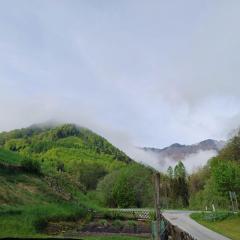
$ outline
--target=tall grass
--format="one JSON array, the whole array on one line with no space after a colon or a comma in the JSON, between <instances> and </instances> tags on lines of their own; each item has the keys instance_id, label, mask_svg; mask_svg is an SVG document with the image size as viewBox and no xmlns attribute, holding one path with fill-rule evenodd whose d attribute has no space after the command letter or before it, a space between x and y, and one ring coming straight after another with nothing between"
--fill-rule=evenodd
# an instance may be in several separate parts
<instances>
[{"instance_id":1,"label":"tall grass","mask_svg":"<svg viewBox=\"0 0 240 240\"><path fill-rule=\"evenodd\" d=\"M0 237L21 237L38 236L42 236L42 232L43 228L47 226L48 221L70 220L74 220L78 219L83 218L88 214L88 210L85 207L74 204L53 203L51 204L33 205L17 207L0 207Z\"/></svg>"}]
</instances>

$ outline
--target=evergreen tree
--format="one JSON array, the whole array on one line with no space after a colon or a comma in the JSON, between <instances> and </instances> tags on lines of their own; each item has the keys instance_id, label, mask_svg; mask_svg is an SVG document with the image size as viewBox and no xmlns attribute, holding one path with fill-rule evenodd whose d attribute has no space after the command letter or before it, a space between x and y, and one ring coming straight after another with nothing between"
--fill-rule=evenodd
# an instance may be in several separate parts
<instances>
[{"instance_id":1,"label":"evergreen tree","mask_svg":"<svg viewBox=\"0 0 240 240\"><path fill-rule=\"evenodd\" d=\"M180 160L176 166L175 165L174 172L174 183L173 187L175 198L176 200L180 198L182 201L183 206L186 207L189 205L189 196L188 185L186 176L187 176L186 170L184 165Z\"/></svg>"},{"instance_id":2,"label":"evergreen tree","mask_svg":"<svg viewBox=\"0 0 240 240\"><path fill-rule=\"evenodd\" d=\"M170 165L167 170L167 173L170 179L172 179L174 175L173 170L173 169Z\"/></svg>"}]
</instances>

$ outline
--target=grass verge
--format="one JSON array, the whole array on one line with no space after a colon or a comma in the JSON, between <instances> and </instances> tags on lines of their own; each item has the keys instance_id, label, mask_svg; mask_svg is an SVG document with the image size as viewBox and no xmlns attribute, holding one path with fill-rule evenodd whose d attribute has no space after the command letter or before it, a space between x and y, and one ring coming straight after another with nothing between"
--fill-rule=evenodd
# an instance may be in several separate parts
<instances>
[{"instance_id":1,"label":"grass verge","mask_svg":"<svg viewBox=\"0 0 240 240\"><path fill-rule=\"evenodd\" d=\"M216 216L216 220L210 218L208 213L193 213L189 216L193 219L202 225L212 230L221 234L234 240L239 240L240 238L240 214L232 215L225 214L227 215L225 216L227 217L218 219ZM222 216L225 213L216 213Z\"/></svg>"}]
</instances>

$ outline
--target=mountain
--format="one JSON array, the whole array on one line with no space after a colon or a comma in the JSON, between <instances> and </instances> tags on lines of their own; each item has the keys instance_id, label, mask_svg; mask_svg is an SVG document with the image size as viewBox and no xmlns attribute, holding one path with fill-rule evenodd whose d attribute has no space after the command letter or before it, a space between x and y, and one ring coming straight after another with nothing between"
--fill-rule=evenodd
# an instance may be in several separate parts
<instances>
[{"instance_id":1,"label":"mountain","mask_svg":"<svg viewBox=\"0 0 240 240\"><path fill-rule=\"evenodd\" d=\"M203 151L212 151L217 153L218 152L225 146L226 142L224 141L219 141L211 139L207 139L198 143L190 145L184 145L177 143L175 143L167 147L161 149L157 148L144 147L143 150L147 152L156 154L159 159L160 160L168 158L174 161L184 160L188 157L193 154L196 154Z\"/></svg>"},{"instance_id":2,"label":"mountain","mask_svg":"<svg viewBox=\"0 0 240 240\"><path fill-rule=\"evenodd\" d=\"M46 192L50 193L55 199L59 197L65 199L68 195L72 199L78 199L78 195L84 194L90 190L94 190L99 182L102 178L116 169L120 169L133 161L124 153L115 147L105 139L88 129L71 124L56 125L52 124L37 124L26 128L0 133L0 190L5 193L0 195L0 204L29 203L34 203L35 196L45 196ZM28 189L32 194L27 194ZM40 184L43 187L39 188ZM74 194L79 191L79 194Z\"/></svg>"},{"instance_id":3,"label":"mountain","mask_svg":"<svg viewBox=\"0 0 240 240\"><path fill-rule=\"evenodd\" d=\"M84 162L93 162L101 165L108 170L116 168L124 164L131 162L131 159L124 153L115 147L105 139L88 129L72 124L66 124L55 126L52 124L49 125L45 124L39 124L37 125L33 125L27 128L19 129L8 132L0 133L0 147L11 151L20 153L22 155L28 155L42 162L43 167L49 168L60 163L64 164L68 170L75 168L77 163Z\"/></svg>"}]
</instances>

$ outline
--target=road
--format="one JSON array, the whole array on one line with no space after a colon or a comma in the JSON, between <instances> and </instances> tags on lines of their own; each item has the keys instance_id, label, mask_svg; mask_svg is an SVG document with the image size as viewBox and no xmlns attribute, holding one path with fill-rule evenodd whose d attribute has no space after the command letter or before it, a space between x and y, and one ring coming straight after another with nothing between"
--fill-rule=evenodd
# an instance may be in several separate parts
<instances>
[{"instance_id":1,"label":"road","mask_svg":"<svg viewBox=\"0 0 240 240\"><path fill-rule=\"evenodd\" d=\"M174 225L176 225L183 230L187 232L197 239L198 240L229 240L229 238L223 236L199 224L190 218L191 211L183 211L174 210L170 211L164 211L163 213L164 217L168 220Z\"/></svg>"}]
</instances>

